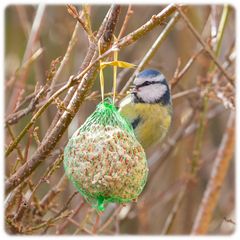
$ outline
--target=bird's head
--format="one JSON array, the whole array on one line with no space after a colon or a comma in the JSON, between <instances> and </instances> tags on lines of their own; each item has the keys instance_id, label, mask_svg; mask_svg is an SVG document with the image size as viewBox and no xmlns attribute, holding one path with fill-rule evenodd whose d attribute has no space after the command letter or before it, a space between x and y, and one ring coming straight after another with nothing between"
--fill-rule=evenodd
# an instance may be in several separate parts
<instances>
[{"instance_id":1,"label":"bird's head","mask_svg":"<svg viewBox=\"0 0 240 240\"><path fill-rule=\"evenodd\" d=\"M164 105L171 104L171 99L170 90L167 82L164 75L160 72L156 70L148 69L137 74L134 80L134 87L131 92L133 96L135 104L136 103L150 103L148 104L156 103L160 103Z\"/></svg>"}]
</instances>

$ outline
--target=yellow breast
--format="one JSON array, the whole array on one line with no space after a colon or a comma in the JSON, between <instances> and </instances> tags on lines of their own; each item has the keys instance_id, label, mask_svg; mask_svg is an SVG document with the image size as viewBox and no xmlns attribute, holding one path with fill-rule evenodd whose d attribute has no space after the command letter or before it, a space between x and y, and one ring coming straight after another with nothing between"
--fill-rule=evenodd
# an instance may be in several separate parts
<instances>
[{"instance_id":1,"label":"yellow breast","mask_svg":"<svg viewBox=\"0 0 240 240\"><path fill-rule=\"evenodd\" d=\"M151 145L160 142L165 136L170 126L171 122L171 111L170 106L164 106L160 104L133 103L129 101L120 105L120 109L119 110L122 116L124 117L131 123L137 118L139 118L139 123L135 129L135 135L144 148L146 148Z\"/></svg>"}]
</instances>

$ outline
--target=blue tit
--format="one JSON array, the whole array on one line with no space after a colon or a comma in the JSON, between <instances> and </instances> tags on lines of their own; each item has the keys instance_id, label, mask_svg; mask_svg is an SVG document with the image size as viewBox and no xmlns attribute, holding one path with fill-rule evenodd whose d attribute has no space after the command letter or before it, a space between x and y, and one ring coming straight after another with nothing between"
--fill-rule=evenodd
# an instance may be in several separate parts
<instances>
[{"instance_id":1,"label":"blue tit","mask_svg":"<svg viewBox=\"0 0 240 240\"><path fill-rule=\"evenodd\" d=\"M170 89L167 81L164 75L160 72L156 70L148 69L141 72L135 77L134 82L134 87L126 97L120 102L119 107L120 114L132 125L136 137L145 149L146 148L162 141L166 135L171 124L172 114L172 103Z\"/></svg>"}]
</instances>

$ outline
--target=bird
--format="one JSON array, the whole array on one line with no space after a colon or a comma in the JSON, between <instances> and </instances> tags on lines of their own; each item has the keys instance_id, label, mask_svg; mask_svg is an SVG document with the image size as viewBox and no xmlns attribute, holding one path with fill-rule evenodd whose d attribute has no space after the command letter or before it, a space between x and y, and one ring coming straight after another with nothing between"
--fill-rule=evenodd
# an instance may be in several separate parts
<instances>
[{"instance_id":1,"label":"bird","mask_svg":"<svg viewBox=\"0 0 240 240\"><path fill-rule=\"evenodd\" d=\"M135 77L133 83L133 89L131 89L128 95L119 103L118 110L121 116L130 124L131 124L135 135L138 141L143 147L145 149L156 144L161 142L165 137L171 125L172 119L172 101L171 94L168 82L165 77L160 71L153 69L147 69L138 73Z\"/></svg>"}]
</instances>

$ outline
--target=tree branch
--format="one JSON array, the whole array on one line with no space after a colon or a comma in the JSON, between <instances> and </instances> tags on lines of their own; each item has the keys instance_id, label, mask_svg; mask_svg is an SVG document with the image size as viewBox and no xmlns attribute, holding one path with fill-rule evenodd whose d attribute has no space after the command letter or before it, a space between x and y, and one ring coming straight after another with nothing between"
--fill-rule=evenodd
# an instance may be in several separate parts
<instances>
[{"instance_id":1,"label":"tree branch","mask_svg":"<svg viewBox=\"0 0 240 240\"><path fill-rule=\"evenodd\" d=\"M213 212L216 206L220 192L225 177L231 160L233 156L235 141L235 112L232 111L229 117L226 130L223 137L216 157L214 163L212 170L211 176L206 189L203 196L192 230L192 234L206 234L208 230L209 224L211 220Z\"/></svg>"},{"instance_id":2,"label":"tree branch","mask_svg":"<svg viewBox=\"0 0 240 240\"><path fill-rule=\"evenodd\" d=\"M217 58L216 58L214 53L210 48L206 42L205 44L205 42L197 31L184 13L180 7L178 7L178 10L181 16L187 25L188 27L200 43L203 47L204 49L209 55L215 64L223 74L232 86L233 84L234 86L234 81L232 77L230 77L223 67L222 68L221 64Z\"/></svg>"},{"instance_id":3,"label":"tree branch","mask_svg":"<svg viewBox=\"0 0 240 240\"><path fill-rule=\"evenodd\" d=\"M33 172L36 168L47 156L54 148L58 141L61 137L65 131L87 95L93 83L98 70L98 66L94 66L85 74L72 99L69 104L68 109L70 109L72 113L71 115L69 112L64 112L55 126L49 134L43 140L41 144L33 155L31 159L20 168L19 168L17 172L7 180L6 185L6 191L9 192L17 186ZM120 6L116 5L111 7L111 12L109 15L105 30L103 35L103 39L104 49L110 46L113 34L117 21L120 9ZM33 121L25 127L25 131L30 128L34 121ZM96 61L98 53L95 50L94 59ZM53 96L57 97L55 93L50 99L53 101ZM43 111L44 105L38 112ZM7 153L12 152L8 149ZM48 101L48 105L52 102ZM23 131L21 135L23 135Z\"/></svg>"}]
</instances>

